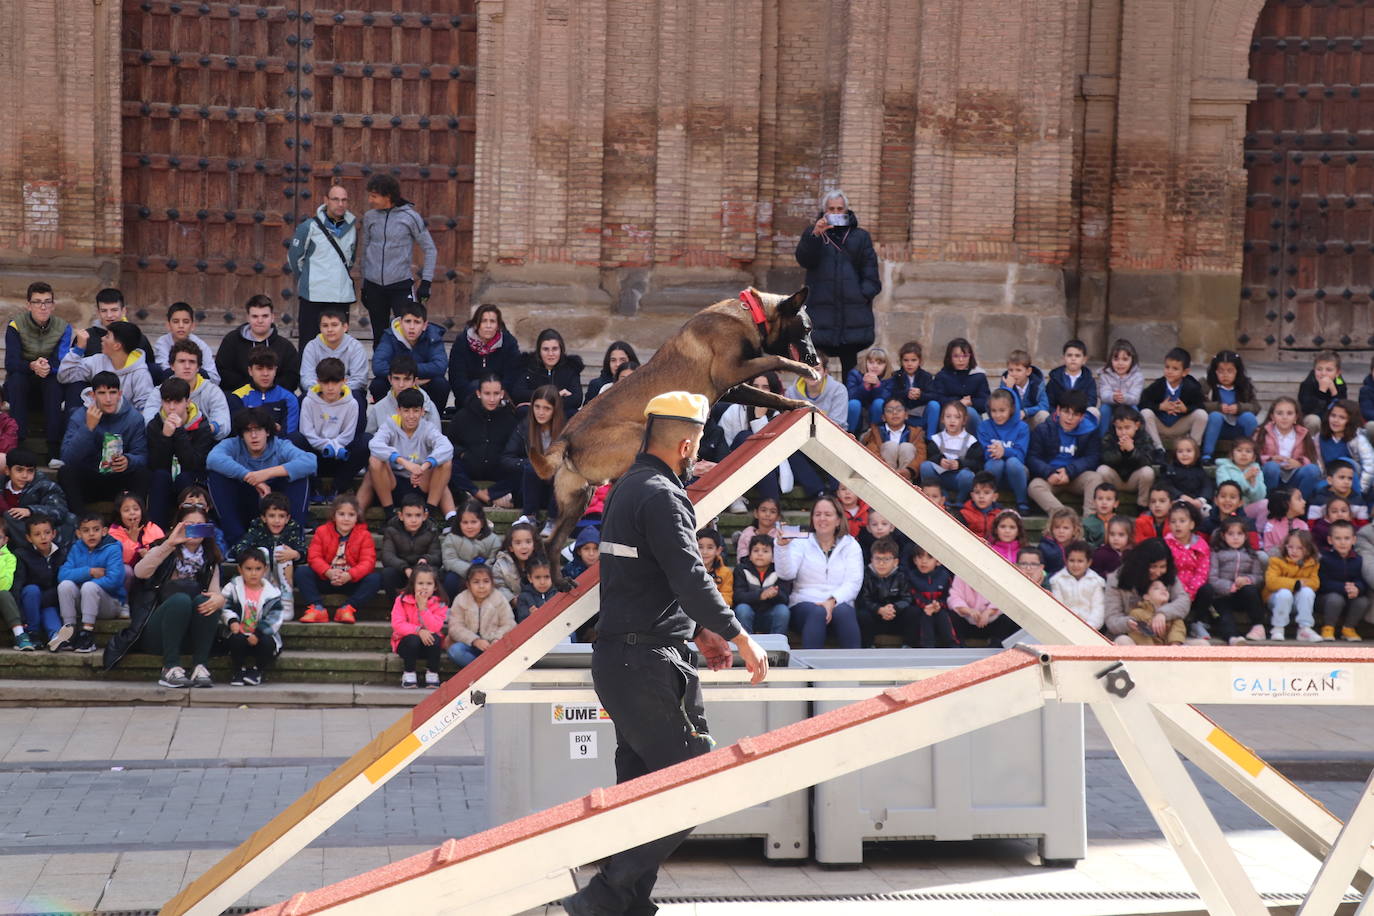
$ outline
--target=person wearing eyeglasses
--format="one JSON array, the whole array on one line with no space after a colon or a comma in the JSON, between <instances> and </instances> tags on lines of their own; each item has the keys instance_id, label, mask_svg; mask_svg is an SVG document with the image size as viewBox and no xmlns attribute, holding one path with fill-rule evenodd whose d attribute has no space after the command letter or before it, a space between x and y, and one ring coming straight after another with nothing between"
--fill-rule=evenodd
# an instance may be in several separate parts
<instances>
[{"instance_id":1,"label":"person wearing eyeglasses","mask_svg":"<svg viewBox=\"0 0 1374 916\"><path fill-rule=\"evenodd\" d=\"M313 215L298 224L288 252L288 269L297 279L299 345L302 349L319 334L319 316L322 308L339 309L346 315L357 297L351 271L355 262L358 234L355 215L350 211L348 191L341 184L334 184L328 189L325 203L319 206Z\"/></svg>"},{"instance_id":2,"label":"person wearing eyeglasses","mask_svg":"<svg viewBox=\"0 0 1374 916\"><path fill-rule=\"evenodd\" d=\"M18 426L18 441L23 442L29 435L30 399L36 395L42 404L48 448L49 467L61 468L60 447L65 429L62 407L63 389L57 378L57 369L72 342L72 328L68 322L54 315L55 295L51 284L39 281L30 284L26 292L27 310L8 323L5 340L5 361L6 377L4 392L12 415Z\"/></svg>"}]
</instances>

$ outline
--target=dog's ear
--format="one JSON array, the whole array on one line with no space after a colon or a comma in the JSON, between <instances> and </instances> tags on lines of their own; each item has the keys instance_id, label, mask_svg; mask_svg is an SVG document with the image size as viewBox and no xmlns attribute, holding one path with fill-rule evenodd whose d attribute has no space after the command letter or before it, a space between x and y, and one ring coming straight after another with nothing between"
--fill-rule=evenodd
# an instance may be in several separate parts
<instances>
[{"instance_id":1,"label":"dog's ear","mask_svg":"<svg viewBox=\"0 0 1374 916\"><path fill-rule=\"evenodd\" d=\"M778 303L777 308L778 313L785 316L793 316L799 313L807 300L809 289L804 286L791 296Z\"/></svg>"}]
</instances>

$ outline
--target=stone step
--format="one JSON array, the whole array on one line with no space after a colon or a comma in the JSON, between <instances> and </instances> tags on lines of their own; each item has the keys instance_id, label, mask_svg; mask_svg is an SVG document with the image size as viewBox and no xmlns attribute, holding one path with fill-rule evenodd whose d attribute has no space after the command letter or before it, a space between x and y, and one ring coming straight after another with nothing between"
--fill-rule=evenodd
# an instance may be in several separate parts
<instances>
[{"instance_id":1,"label":"stone step","mask_svg":"<svg viewBox=\"0 0 1374 916\"><path fill-rule=\"evenodd\" d=\"M7 678L0 681L0 706L14 707L163 706L190 706L304 708L380 707L395 708L397 717L429 695L425 689L407 690L399 688L399 679L376 684L296 683L275 680L270 673L267 681L256 687L234 687L221 677L212 689L171 689L158 686L155 679L119 681L103 677L89 679L35 678Z\"/></svg>"},{"instance_id":2,"label":"stone step","mask_svg":"<svg viewBox=\"0 0 1374 916\"><path fill-rule=\"evenodd\" d=\"M286 683L383 684L398 680L402 669L401 659L388 651L334 651L297 649L288 645L269 674L271 680ZM102 653L79 654L70 652L49 653L45 650L25 653L9 650L0 652L0 682L15 679L61 679L74 680L157 681L162 661L156 655L130 652L113 671L102 672ZM212 658L210 668L214 679L228 683L230 662L228 656ZM456 668L444 657L444 670L450 673Z\"/></svg>"}]
</instances>

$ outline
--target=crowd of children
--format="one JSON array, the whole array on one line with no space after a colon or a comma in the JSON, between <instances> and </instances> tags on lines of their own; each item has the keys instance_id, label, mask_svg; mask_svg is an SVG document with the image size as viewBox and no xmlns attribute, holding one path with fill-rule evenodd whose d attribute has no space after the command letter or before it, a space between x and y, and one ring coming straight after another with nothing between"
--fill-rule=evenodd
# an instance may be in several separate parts
<instances>
[{"instance_id":1,"label":"crowd of children","mask_svg":"<svg viewBox=\"0 0 1374 916\"><path fill-rule=\"evenodd\" d=\"M420 302L406 302L370 355L350 333L347 309L322 308L318 335L299 350L277 330L272 299L256 295L216 352L197 335L191 306L175 302L155 345L130 321L117 289L99 293L93 326L80 330L53 316L52 287L37 282L28 289L28 308L7 328L6 393L15 420L0 415L0 434L13 429L0 496L6 544L0 547L0 613L19 650L96 652L95 624L104 617L128 620L120 650L168 644L179 626L197 634L189 676L169 648L160 683L208 687L198 618L214 604L213 645L231 656L234 683L259 684L281 647L283 621L350 623L378 592L392 601L393 649L404 659L409 687L422 657L430 683L443 653L467 665L552 596L553 562L573 578L595 565L599 551L595 510L564 557L544 557L541 538L555 509L551 487L533 472L529 456L552 445L569 416L640 364L629 343L614 342L589 386L559 332L545 329L525 356L495 306L479 306L451 348ZM1374 581L1374 534L1364 532L1374 488L1374 370L1349 400L1338 353L1320 352L1296 394L1261 406L1239 353L1217 352L1199 380L1186 349L1169 350L1159 379L1146 380L1133 344L1117 339L1095 370L1082 340L1064 343L1061 363L1045 372L1023 349L1007 353L1002 374L992 378L967 339L955 338L932 375L918 341L902 344L895 360L873 347L842 382L793 383L789 394L812 402L1093 627L1133 642L1266 639L1358 639ZM754 521L733 543L712 528L700 533L701 555L724 597L750 631L795 634L801 645L859 647L884 639L928 647L1005 639L1018 630L1012 619L800 455L755 490ZM716 413L703 441L703 457L718 461L771 417L765 409L734 407ZM23 443L34 405L45 413L52 481ZM807 526L785 525L779 497L795 480L814 501ZM228 585L199 581L208 551L234 564ZM485 518L485 508L522 508L525 518L499 535ZM1025 517L1045 512L1045 537L1029 545ZM385 510L378 545L364 518L373 503ZM330 504L327 522L313 527L306 512L312 502ZM112 498L114 513L89 512L88 504ZM754 383L782 392L781 380L765 375ZM1136 514L1123 512L1121 494L1132 494Z\"/></svg>"}]
</instances>

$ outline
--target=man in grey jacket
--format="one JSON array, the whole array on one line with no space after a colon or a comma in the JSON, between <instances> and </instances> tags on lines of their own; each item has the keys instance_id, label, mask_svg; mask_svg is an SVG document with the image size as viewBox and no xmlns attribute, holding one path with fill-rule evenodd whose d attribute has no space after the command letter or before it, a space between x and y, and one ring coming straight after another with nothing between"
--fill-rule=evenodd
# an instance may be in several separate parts
<instances>
[{"instance_id":1,"label":"man in grey jacket","mask_svg":"<svg viewBox=\"0 0 1374 916\"><path fill-rule=\"evenodd\" d=\"M325 204L297 227L288 254L288 268L297 279L299 340L301 348L319 332L319 310L327 305L341 307L345 312L356 299L354 283L350 273L355 260L358 235L355 216L348 210L349 199L347 190L336 184L329 188Z\"/></svg>"},{"instance_id":2,"label":"man in grey jacket","mask_svg":"<svg viewBox=\"0 0 1374 916\"><path fill-rule=\"evenodd\" d=\"M437 254L437 250L423 218L401 195L399 182L390 174L373 174L366 183L370 209L363 217L364 243L362 258L363 280L362 299L369 316L374 348L388 330L401 305L408 299L423 302L429 298ZM414 284L412 269L413 248L418 244L425 255L418 285Z\"/></svg>"}]
</instances>

